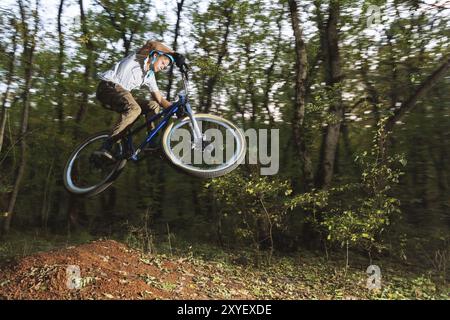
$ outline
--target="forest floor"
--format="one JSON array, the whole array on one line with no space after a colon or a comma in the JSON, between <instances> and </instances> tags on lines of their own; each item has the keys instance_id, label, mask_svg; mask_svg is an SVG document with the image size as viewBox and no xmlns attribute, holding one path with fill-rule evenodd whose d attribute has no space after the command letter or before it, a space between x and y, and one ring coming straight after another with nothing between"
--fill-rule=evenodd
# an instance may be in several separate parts
<instances>
[{"instance_id":1,"label":"forest floor","mask_svg":"<svg viewBox=\"0 0 450 320\"><path fill-rule=\"evenodd\" d=\"M0 299L449 299L449 286L438 286L426 275L399 273L392 270L384 270L381 289L373 292L366 288L367 277L366 270L337 267L309 257L289 258L274 258L270 266L257 268L241 261L230 262L207 260L189 255L145 254L122 243L112 240L97 240L90 243L32 254L9 262L0 268ZM68 285L68 265L79 266L80 279L71 290Z\"/></svg>"}]
</instances>

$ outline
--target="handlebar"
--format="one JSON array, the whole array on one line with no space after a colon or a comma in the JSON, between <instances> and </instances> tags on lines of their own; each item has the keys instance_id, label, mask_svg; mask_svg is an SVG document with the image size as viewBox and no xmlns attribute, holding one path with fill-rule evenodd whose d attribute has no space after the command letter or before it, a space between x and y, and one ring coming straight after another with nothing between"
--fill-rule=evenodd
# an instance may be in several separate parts
<instances>
[{"instance_id":1,"label":"handlebar","mask_svg":"<svg viewBox=\"0 0 450 320\"><path fill-rule=\"evenodd\" d=\"M188 92L189 87L188 76L188 72L187 65L183 65L187 67L184 68L180 68L181 74L182 72L182 77L184 88L186 100L186 102L188 102L188 98L189 90Z\"/></svg>"},{"instance_id":2,"label":"handlebar","mask_svg":"<svg viewBox=\"0 0 450 320\"><path fill-rule=\"evenodd\" d=\"M182 75L182 78L184 87L184 91L178 92L177 96L179 100L178 101L181 105L181 107L177 113L177 117L179 118L183 117L185 113L184 111L184 107L189 101L188 95L189 93L189 89L188 72L189 68L186 63L179 68L179 69Z\"/></svg>"}]
</instances>

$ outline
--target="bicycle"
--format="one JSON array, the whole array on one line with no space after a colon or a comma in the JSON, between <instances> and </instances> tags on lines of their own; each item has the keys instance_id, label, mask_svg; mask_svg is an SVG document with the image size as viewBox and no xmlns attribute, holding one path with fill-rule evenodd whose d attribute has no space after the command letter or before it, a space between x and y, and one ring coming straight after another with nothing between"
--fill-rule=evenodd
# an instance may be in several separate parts
<instances>
[{"instance_id":1,"label":"bicycle","mask_svg":"<svg viewBox=\"0 0 450 320\"><path fill-rule=\"evenodd\" d=\"M109 132L104 131L91 135L76 147L69 157L65 166L63 175L64 185L67 190L75 195L91 197L100 193L110 186L120 175L128 161L140 161L144 157L141 152L155 137L158 133L163 131L161 142L165 157L177 168L193 176L204 178L212 178L221 176L232 171L241 163L245 156L246 150L245 138L241 130L230 121L214 115L202 113L195 114L190 105L188 95L188 77L187 70L183 70L182 75L184 90L177 95L178 99L170 107L151 117L134 129L127 129L126 136L114 144L112 151L114 157L113 161L99 161L91 154L100 147L109 136ZM154 129L150 130L144 140L135 148L133 141L133 136L145 128L149 128L152 122L156 122L161 119ZM220 145L220 135L225 135L228 143ZM223 156L224 151L226 155L225 161L217 161ZM169 121L176 115L177 121ZM208 159L208 161L198 161L200 156L202 160ZM231 147L225 151L225 146ZM182 137L182 143L175 143L180 141Z\"/></svg>"}]
</instances>

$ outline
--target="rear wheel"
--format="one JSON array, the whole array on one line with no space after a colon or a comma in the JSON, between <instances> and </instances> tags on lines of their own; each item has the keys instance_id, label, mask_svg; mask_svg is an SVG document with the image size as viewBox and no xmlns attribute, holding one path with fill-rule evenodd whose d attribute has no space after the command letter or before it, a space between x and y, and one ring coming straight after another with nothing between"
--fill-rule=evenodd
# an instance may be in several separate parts
<instances>
[{"instance_id":1,"label":"rear wheel","mask_svg":"<svg viewBox=\"0 0 450 320\"><path fill-rule=\"evenodd\" d=\"M126 163L126 159L122 159L123 151L123 147L119 142L113 145L112 153L115 158L114 160L104 159L94 155L93 152L101 148L102 144L109 136L109 132L102 132L92 135L85 140L71 153L64 169L63 177L65 188L71 193L82 196L92 196L101 192L111 185L118 176Z\"/></svg>"}]
</instances>

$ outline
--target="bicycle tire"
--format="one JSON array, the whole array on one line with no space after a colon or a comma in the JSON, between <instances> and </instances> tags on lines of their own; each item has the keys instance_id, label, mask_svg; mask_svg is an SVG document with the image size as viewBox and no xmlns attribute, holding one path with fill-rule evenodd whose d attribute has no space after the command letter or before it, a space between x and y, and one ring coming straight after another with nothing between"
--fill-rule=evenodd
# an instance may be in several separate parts
<instances>
[{"instance_id":1,"label":"bicycle tire","mask_svg":"<svg viewBox=\"0 0 450 320\"><path fill-rule=\"evenodd\" d=\"M162 140L162 145L165 156L175 168L180 169L184 172L197 177L204 178L212 178L221 176L226 174L230 172L236 168L244 159L246 152L246 147L245 138L241 130L235 126L232 122L223 118L214 115L208 114L203 114L199 113L194 115L195 118L204 119L210 119L216 121L221 122L234 129L237 133L237 137L242 147L239 151L235 161L224 168L216 170L207 170L203 171L199 169L192 169L179 163L175 158L171 155L170 148L167 143L168 138L170 133L173 128L177 123L189 120L189 117L185 117L168 125L164 132Z\"/></svg>"},{"instance_id":2,"label":"bicycle tire","mask_svg":"<svg viewBox=\"0 0 450 320\"><path fill-rule=\"evenodd\" d=\"M122 171L127 161L128 160L124 159L118 160L111 171L105 179L98 184L88 188L85 190L75 187L72 181L69 181L69 176L71 172L69 173L73 164L74 158L78 153L92 141L109 135L109 131L103 131L94 134L88 137L79 144L73 151L68 158L63 171L63 180L65 189L69 192L75 195L80 196L91 197L96 195L103 191L111 185L118 177Z\"/></svg>"}]
</instances>

